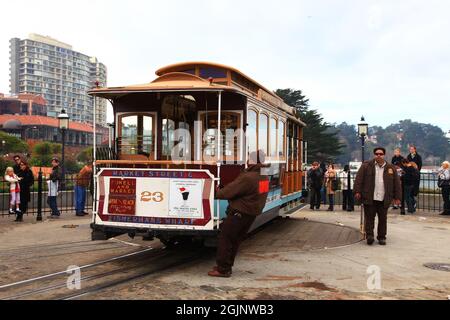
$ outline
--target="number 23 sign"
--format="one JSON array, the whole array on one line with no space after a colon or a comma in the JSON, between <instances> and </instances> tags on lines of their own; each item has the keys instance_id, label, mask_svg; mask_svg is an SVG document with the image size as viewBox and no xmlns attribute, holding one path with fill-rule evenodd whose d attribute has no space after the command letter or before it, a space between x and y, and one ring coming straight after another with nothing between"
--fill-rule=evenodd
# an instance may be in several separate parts
<instances>
[{"instance_id":1,"label":"number 23 sign","mask_svg":"<svg viewBox=\"0 0 450 320\"><path fill-rule=\"evenodd\" d=\"M164 193L162 192L155 192L145 191L141 193L141 198L140 200L144 202L152 202L150 201L156 202L160 202L164 201Z\"/></svg>"}]
</instances>

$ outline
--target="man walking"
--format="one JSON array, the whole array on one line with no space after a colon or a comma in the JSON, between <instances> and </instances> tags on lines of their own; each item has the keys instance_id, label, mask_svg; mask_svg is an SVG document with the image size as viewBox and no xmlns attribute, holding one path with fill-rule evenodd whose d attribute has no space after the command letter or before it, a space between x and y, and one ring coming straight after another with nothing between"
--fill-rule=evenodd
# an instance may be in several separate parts
<instances>
[{"instance_id":1,"label":"man walking","mask_svg":"<svg viewBox=\"0 0 450 320\"><path fill-rule=\"evenodd\" d=\"M319 210L321 201L321 190L323 182L323 174L318 162L312 162L312 168L308 170L307 177L307 181L310 192L310 209L314 211L314 207Z\"/></svg>"},{"instance_id":2,"label":"man walking","mask_svg":"<svg viewBox=\"0 0 450 320\"><path fill-rule=\"evenodd\" d=\"M49 177L47 181L48 187L48 195L47 202L50 207L52 211L51 216L51 218L59 218L60 214L60 212L57 207L57 197L58 193L59 183L61 176L59 168L59 161L57 158L53 158L51 162L52 166L52 172Z\"/></svg>"},{"instance_id":3,"label":"man walking","mask_svg":"<svg viewBox=\"0 0 450 320\"><path fill-rule=\"evenodd\" d=\"M77 176L76 181L75 189L76 209L76 216L83 216L89 214L85 210L86 195L86 191L89 186L91 181L92 169L92 163L86 165L82 168Z\"/></svg>"},{"instance_id":4,"label":"man walking","mask_svg":"<svg viewBox=\"0 0 450 320\"><path fill-rule=\"evenodd\" d=\"M249 154L248 168L242 172L235 180L216 192L216 198L228 200L227 216L220 226L220 231L218 239L218 244L216 260L217 265L212 270L208 272L208 276L221 277L230 277L235 258L240 244L243 240L255 219L262 211L265 205L269 189L269 181L267 175L263 175L261 171L265 159L265 155L262 151L256 152Z\"/></svg>"},{"instance_id":5,"label":"man walking","mask_svg":"<svg viewBox=\"0 0 450 320\"><path fill-rule=\"evenodd\" d=\"M387 163L384 158L386 150L381 147L376 147L373 152L375 156L374 160L364 162L360 168L357 174L354 187L355 198L362 201L364 205L365 225L365 230L367 238L367 244L372 245L374 241L374 232L375 216L378 215L378 219L377 238L380 245L386 245L387 221L387 212L391 202L398 205L401 197L401 189L400 180L395 166Z\"/></svg>"}]
</instances>

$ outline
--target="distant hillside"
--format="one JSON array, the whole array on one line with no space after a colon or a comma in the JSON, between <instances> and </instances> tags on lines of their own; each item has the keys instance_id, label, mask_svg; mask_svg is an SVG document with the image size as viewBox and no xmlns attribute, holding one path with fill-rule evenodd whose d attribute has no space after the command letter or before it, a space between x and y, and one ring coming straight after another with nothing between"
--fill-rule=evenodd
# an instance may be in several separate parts
<instances>
[{"instance_id":1,"label":"distant hillside","mask_svg":"<svg viewBox=\"0 0 450 320\"><path fill-rule=\"evenodd\" d=\"M423 157L424 165L440 165L442 161L450 159L450 144L445 132L440 128L434 125L415 122L408 120L403 120L384 128L377 126L369 127L369 137L366 141L366 148L365 159L372 159L372 151L375 146L381 146L385 147L387 151L387 155L386 159L390 161L393 154L393 150L398 147L401 148L402 155L406 156L409 152L409 145L416 145L419 154ZM344 123L335 126L338 131L338 135L341 141L345 146L343 149L343 154L337 157L336 162L339 163L347 163L347 162L361 159L361 142L357 134L357 126Z\"/></svg>"}]
</instances>

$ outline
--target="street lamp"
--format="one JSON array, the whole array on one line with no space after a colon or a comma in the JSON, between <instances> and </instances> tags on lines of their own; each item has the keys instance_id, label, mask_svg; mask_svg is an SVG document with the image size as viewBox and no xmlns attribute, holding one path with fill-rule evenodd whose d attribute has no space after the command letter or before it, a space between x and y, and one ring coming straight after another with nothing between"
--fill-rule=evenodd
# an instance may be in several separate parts
<instances>
[{"instance_id":1,"label":"street lamp","mask_svg":"<svg viewBox=\"0 0 450 320\"><path fill-rule=\"evenodd\" d=\"M368 125L365 121L364 116L362 116L360 122L359 124L358 122L358 135L360 136L361 142L362 160L361 162L364 162L365 144L365 138L368 134Z\"/></svg>"},{"instance_id":2,"label":"street lamp","mask_svg":"<svg viewBox=\"0 0 450 320\"><path fill-rule=\"evenodd\" d=\"M69 116L66 112L65 109L61 109L61 114L58 115L58 124L62 134L62 172L61 170L62 178L62 187L64 188L65 180L64 182L65 174L65 149L65 134L67 129L68 131L69 127Z\"/></svg>"}]
</instances>

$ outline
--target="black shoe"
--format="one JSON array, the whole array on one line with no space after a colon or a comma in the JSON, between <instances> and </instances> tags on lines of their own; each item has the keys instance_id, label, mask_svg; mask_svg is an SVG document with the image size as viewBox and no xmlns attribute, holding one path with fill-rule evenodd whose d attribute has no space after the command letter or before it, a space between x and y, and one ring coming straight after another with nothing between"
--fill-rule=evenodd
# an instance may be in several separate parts
<instances>
[{"instance_id":1,"label":"black shoe","mask_svg":"<svg viewBox=\"0 0 450 320\"><path fill-rule=\"evenodd\" d=\"M82 214L85 215L89 215L89 213L84 211L82 211Z\"/></svg>"},{"instance_id":2,"label":"black shoe","mask_svg":"<svg viewBox=\"0 0 450 320\"><path fill-rule=\"evenodd\" d=\"M374 238L370 237L368 238L367 239L367 243L368 245L372 245L374 242Z\"/></svg>"},{"instance_id":3,"label":"black shoe","mask_svg":"<svg viewBox=\"0 0 450 320\"><path fill-rule=\"evenodd\" d=\"M334 211L333 208L334 207L330 207L326 210L329 211Z\"/></svg>"},{"instance_id":4,"label":"black shoe","mask_svg":"<svg viewBox=\"0 0 450 320\"><path fill-rule=\"evenodd\" d=\"M399 213L401 214L399 215L405 215L406 214L405 211L403 211Z\"/></svg>"},{"instance_id":5,"label":"black shoe","mask_svg":"<svg viewBox=\"0 0 450 320\"><path fill-rule=\"evenodd\" d=\"M309 209L314 211L314 207L309 207L311 208Z\"/></svg>"},{"instance_id":6,"label":"black shoe","mask_svg":"<svg viewBox=\"0 0 450 320\"><path fill-rule=\"evenodd\" d=\"M383 240L378 240L380 246L381 245L386 245L386 240L381 239Z\"/></svg>"},{"instance_id":7,"label":"black shoe","mask_svg":"<svg viewBox=\"0 0 450 320\"><path fill-rule=\"evenodd\" d=\"M439 213L439 215L450 215L450 212L444 212L446 211Z\"/></svg>"},{"instance_id":8,"label":"black shoe","mask_svg":"<svg viewBox=\"0 0 450 320\"><path fill-rule=\"evenodd\" d=\"M316 207L316 210L319 210L320 208L321 207Z\"/></svg>"},{"instance_id":9,"label":"black shoe","mask_svg":"<svg viewBox=\"0 0 450 320\"><path fill-rule=\"evenodd\" d=\"M76 216L80 217L84 217L84 214L82 213L76 213Z\"/></svg>"}]
</instances>

